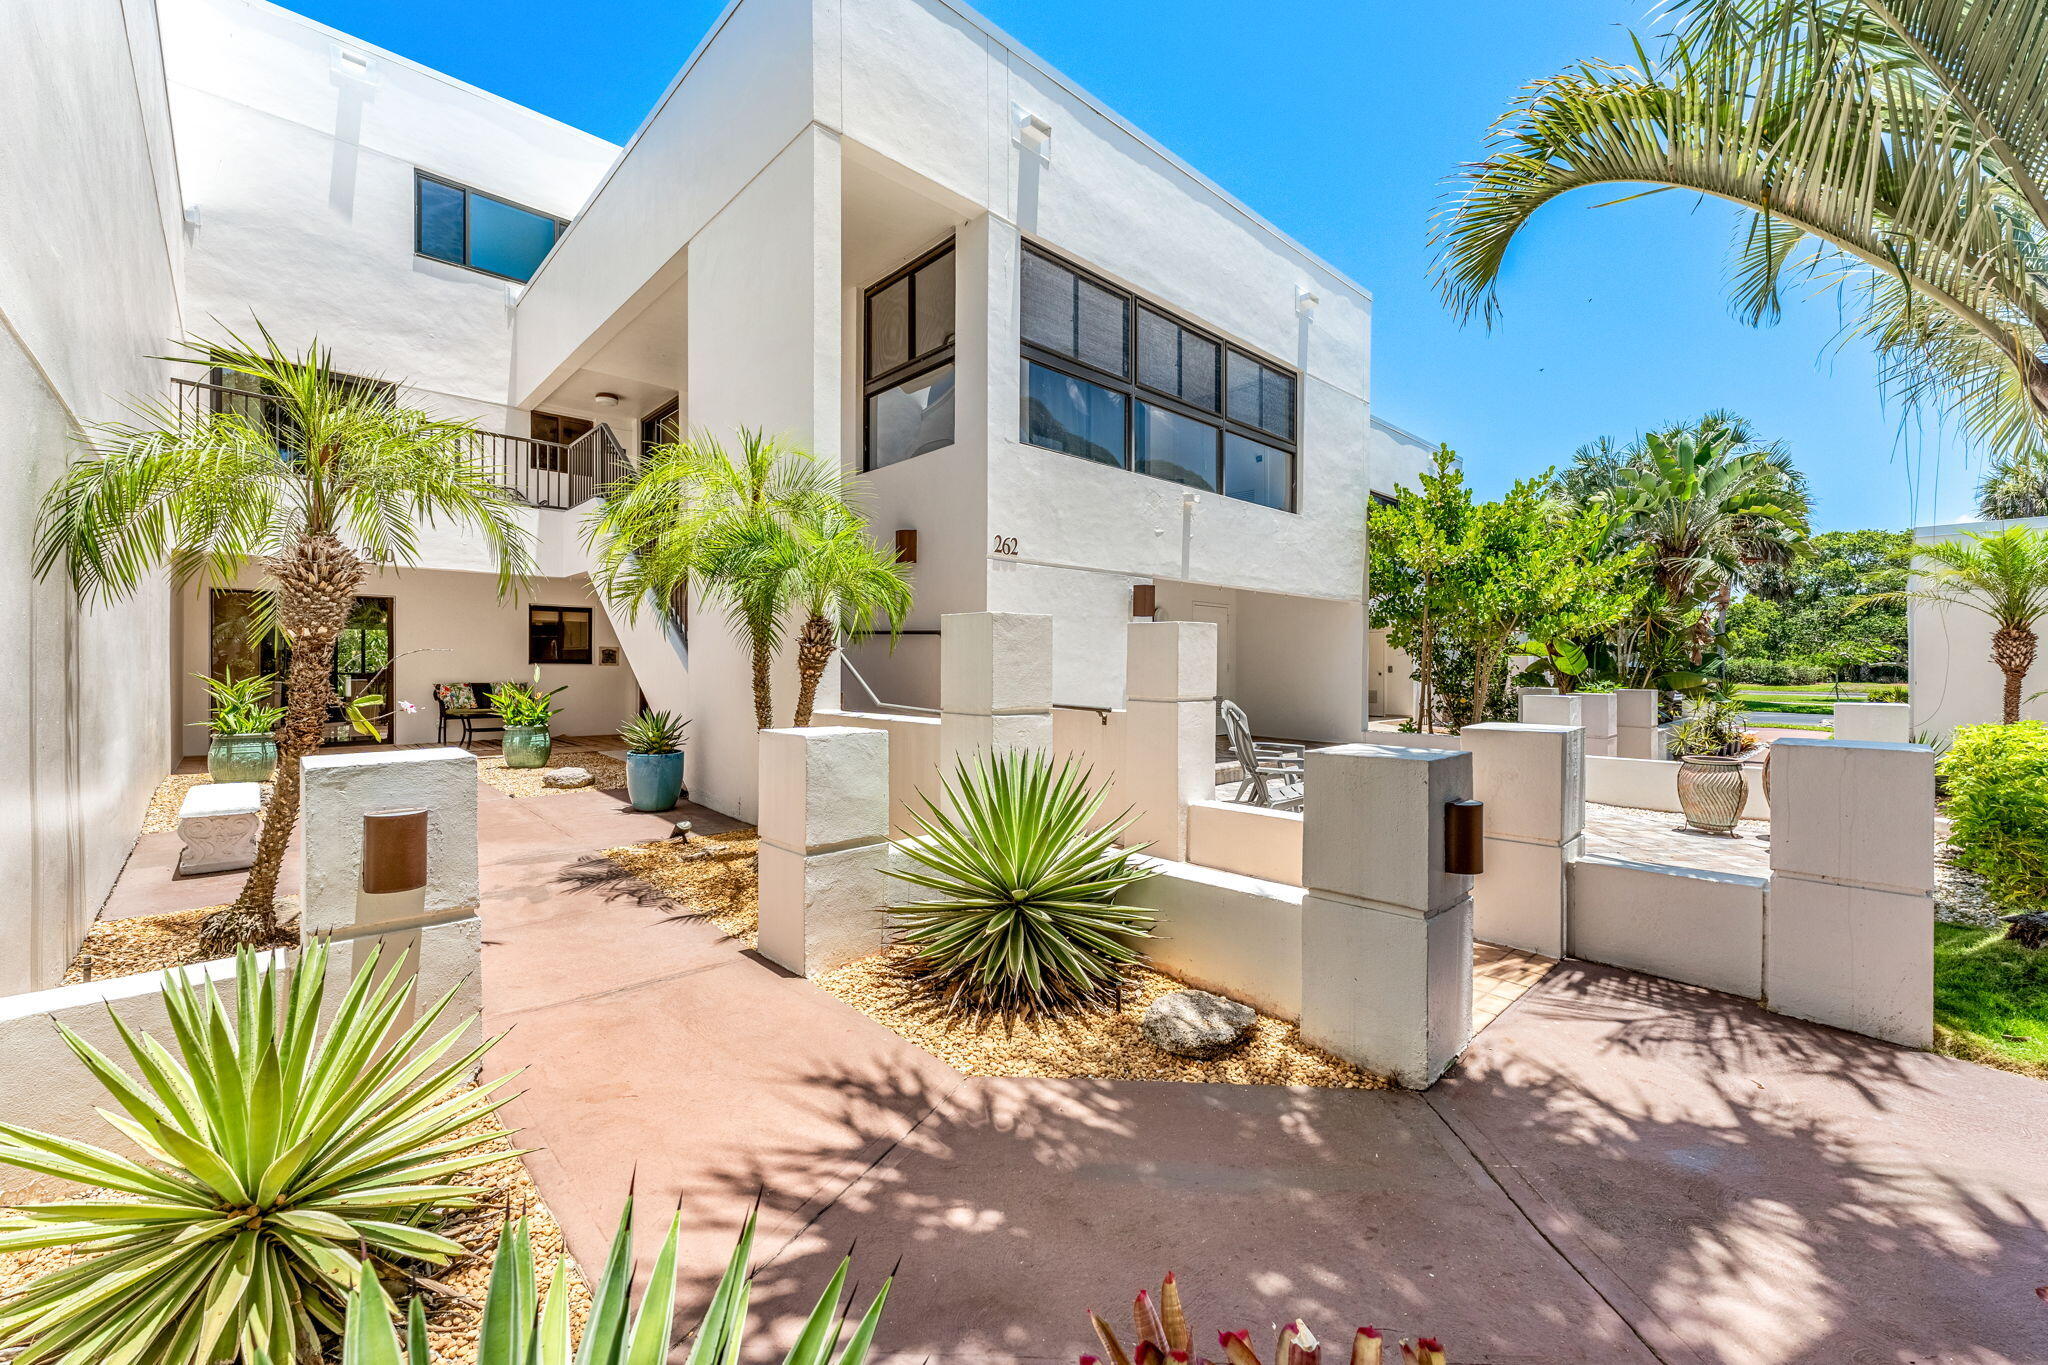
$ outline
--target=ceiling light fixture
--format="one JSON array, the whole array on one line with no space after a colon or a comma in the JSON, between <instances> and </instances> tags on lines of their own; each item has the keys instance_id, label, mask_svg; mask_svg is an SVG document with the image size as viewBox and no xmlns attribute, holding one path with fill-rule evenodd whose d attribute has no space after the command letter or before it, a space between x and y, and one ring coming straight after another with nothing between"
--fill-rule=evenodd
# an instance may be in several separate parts
<instances>
[{"instance_id":1,"label":"ceiling light fixture","mask_svg":"<svg viewBox=\"0 0 2048 1365\"><path fill-rule=\"evenodd\" d=\"M607 408L616 406L620 401L620 397L617 393L605 392L597 392L593 400L596 406Z\"/></svg>"}]
</instances>

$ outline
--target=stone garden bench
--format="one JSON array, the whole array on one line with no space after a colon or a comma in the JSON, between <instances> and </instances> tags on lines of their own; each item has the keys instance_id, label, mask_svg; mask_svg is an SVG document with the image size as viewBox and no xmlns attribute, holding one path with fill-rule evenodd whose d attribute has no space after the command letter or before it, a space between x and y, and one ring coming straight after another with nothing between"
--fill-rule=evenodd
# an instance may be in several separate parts
<instances>
[{"instance_id":1,"label":"stone garden bench","mask_svg":"<svg viewBox=\"0 0 2048 1365\"><path fill-rule=\"evenodd\" d=\"M177 829L183 845L176 870L184 875L244 869L254 865L265 797L264 783L242 782L202 784L189 789L180 806Z\"/></svg>"}]
</instances>

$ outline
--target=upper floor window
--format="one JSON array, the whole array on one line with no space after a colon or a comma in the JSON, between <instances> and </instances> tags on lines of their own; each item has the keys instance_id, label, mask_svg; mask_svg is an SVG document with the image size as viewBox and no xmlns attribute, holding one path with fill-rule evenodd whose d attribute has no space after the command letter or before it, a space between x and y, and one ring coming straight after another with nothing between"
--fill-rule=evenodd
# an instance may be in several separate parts
<instances>
[{"instance_id":1,"label":"upper floor window","mask_svg":"<svg viewBox=\"0 0 2048 1365\"><path fill-rule=\"evenodd\" d=\"M1298 377L1034 248L1026 247L1021 270L1023 441L1241 500L1289 511L1296 507Z\"/></svg>"},{"instance_id":2,"label":"upper floor window","mask_svg":"<svg viewBox=\"0 0 2048 1365\"><path fill-rule=\"evenodd\" d=\"M559 236L568 226L567 222L421 172L416 172L416 253L522 283L530 279Z\"/></svg>"},{"instance_id":3,"label":"upper floor window","mask_svg":"<svg viewBox=\"0 0 2048 1365\"><path fill-rule=\"evenodd\" d=\"M864 467L871 470L954 444L955 258L950 240L865 291L863 308Z\"/></svg>"}]
</instances>

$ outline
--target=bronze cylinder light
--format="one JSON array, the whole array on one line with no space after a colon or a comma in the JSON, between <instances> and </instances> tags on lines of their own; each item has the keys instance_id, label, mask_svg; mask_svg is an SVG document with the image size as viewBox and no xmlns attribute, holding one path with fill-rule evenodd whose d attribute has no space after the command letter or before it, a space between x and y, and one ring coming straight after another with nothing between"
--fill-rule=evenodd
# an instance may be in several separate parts
<instances>
[{"instance_id":1,"label":"bronze cylinder light","mask_svg":"<svg viewBox=\"0 0 2048 1365\"><path fill-rule=\"evenodd\" d=\"M427 884L427 850L428 812L422 809L367 812L363 817L363 848L361 889L364 893L379 895L423 890Z\"/></svg>"},{"instance_id":2,"label":"bronze cylinder light","mask_svg":"<svg viewBox=\"0 0 2048 1365\"><path fill-rule=\"evenodd\" d=\"M1445 871L1455 875L1478 875L1483 872L1484 802L1472 799L1447 801L1445 811Z\"/></svg>"}]
</instances>

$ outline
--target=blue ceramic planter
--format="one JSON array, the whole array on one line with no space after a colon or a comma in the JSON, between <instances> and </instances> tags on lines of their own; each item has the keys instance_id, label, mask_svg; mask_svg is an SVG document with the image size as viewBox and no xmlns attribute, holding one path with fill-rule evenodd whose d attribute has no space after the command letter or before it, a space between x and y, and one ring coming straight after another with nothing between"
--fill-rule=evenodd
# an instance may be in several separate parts
<instances>
[{"instance_id":1,"label":"blue ceramic planter","mask_svg":"<svg viewBox=\"0 0 2048 1365\"><path fill-rule=\"evenodd\" d=\"M678 751L664 754L646 754L628 753L627 758L627 785L630 802L635 809L650 812L666 811L675 808L680 798L683 783L685 753Z\"/></svg>"}]
</instances>

